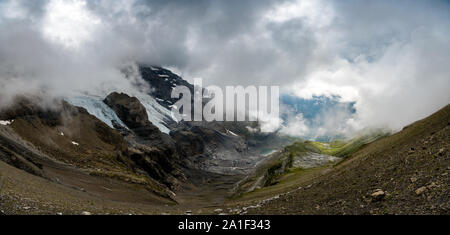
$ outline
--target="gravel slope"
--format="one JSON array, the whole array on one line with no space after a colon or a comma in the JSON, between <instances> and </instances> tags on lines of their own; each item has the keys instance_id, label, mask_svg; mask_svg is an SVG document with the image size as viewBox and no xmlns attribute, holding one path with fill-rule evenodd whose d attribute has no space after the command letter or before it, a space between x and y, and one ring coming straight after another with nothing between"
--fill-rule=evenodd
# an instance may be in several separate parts
<instances>
[{"instance_id":1,"label":"gravel slope","mask_svg":"<svg viewBox=\"0 0 450 235\"><path fill-rule=\"evenodd\" d=\"M401 132L374 142L355 153L346 160L331 168L327 173L311 179L299 185L297 189L286 194L247 210L249 214L449 214L450 206L449 176L450 166L450 156L448 151L450 143L450 105L447 106L429 117L405 127Z\"/></svg>"}]
</instances>

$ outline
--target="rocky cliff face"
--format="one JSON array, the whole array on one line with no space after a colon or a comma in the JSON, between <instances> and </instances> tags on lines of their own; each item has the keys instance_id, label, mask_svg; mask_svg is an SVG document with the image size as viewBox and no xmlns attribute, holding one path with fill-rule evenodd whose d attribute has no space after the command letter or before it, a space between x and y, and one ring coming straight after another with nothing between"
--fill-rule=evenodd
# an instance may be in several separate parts
<instances>
[{"instance_id":1,"label":"rocky cliff face","mask_svg":"<svg viewBox=\"0 0 450 235\"><path fill-rule=\"evenodd\" d=\"M155 126L149 121L146 109L136 97L131 97L126 94L122 93L113 92L104 99L104 103L114 110L117 115L123 122L129 128L139 137L143 140L148 141L150 145L163 145L168 148L174 148L173 143L170 139L168 135L163 133Z\"/></svg>"},{"instance_id":2,"label":"rocky cliff face","mask_svg":"<svg viewBox=\"0 0 450 235\"><path fill-rule=\"evenodd\" d=\"M149 175L155 179L165 184L173 190L177 189L181 181L185 179L180 166L180 157L175 146L175 142L166 134L162 132L148 120L148 116L145 108L136 97L131 97L126 94L113 92L105 98L104 103L113 109L117 115L132 132L127 139L130 146L132 146L130 155L132 160L144 168Z\"/></svg>"},{"instance_id":3,"label":"rocky cliff face","mask_svg":"<svg viewBox=\"0 0 450 235\"><path fill-rule=\"evenodd\" d=\"M177 184L175 179L168 176L182 176L181 164L185 168L221 174L234 175L243 174L253 167L256 162L262 157L258 154L251 154L247 151L248 147L246 137L233 132L227 128L237 129L229 123L223 122L187 122L181 121L173 128L169 135L162 133L148 120L148 116L144 106L140 102L137 98L128 96L127 94L113 92L105 98L104 102L115 111L117 115L128 127L132 132L131 138L127 138L134 148L148 153L150 157L151 161L145 159L135 158L134 161L138 161L142 165L148 165L148 172L151 172L150 168L156 168L151 176L168 184ZM168 182L167 183L167 179L172 179Z\"/></svg>"},{"instance_id":4,"label":"rocky cliff face","mask_svg":"<svg viewBox=\"0 0 450 235\"><path fill-rule=\"evenodd\" d=\"M187 165L193 168L208 172L230 175L236 175L243 174L256 163L261 156L248 151L248 146L245 137L237 134L225 128L220 124L203 122L180 122L177 128L170 133L171 137L177 141L177 147L179 152L186 153Z\"/></svg>"},{"instance_id":5,"label":"rocky cliff face","mask_svg":"<svg viewBox=\"0 0 450 235\"><path fill-rule=\"evenodd\" d=\"M156 66L152 66L140 65L139 70L143 79L150 85L151 89L151 95L156 98L159 103L163 106L170 109L173 104L177 102L178 99L171 98L171 93L174 87L179 86L184 86L188 88L193 95L194 90L194 86L183 79L169 70Z\"/></svg>"}]
</instances>

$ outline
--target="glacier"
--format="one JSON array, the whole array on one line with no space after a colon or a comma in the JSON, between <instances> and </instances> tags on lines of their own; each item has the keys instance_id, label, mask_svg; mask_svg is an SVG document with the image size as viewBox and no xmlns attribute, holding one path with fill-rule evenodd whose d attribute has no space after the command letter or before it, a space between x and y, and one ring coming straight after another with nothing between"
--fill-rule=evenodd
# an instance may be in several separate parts
<instances>
[{"instance_id":1,"label":"glacier","mask_svg":"<svg viewBox=\"0 0 450 235\"><path fill-rule=\"evenodd\" d=\"M170 130L167 126L168 126L167 121L172 121L177 122L177 120L171 116L173 116L170 109L168 109L159 104L152 96L145 94L141 94L143 95L138 95L136 96L146 109L149 121L154 125L159 128L161 132L168 134L169 134Z\"/></svg>"},{"instance_id":2,"label":"glacier","mask_svg":"<svg viewBox=\"0 0 450 235\"><path fill-rule=\"evenodd\" d=\"M103 122L112 128L114 128L113 121L124 127L128 129L126 125L121 121L113 110L103 102L103 98L99 96L89 95L78 95L73 97L65 98L67 102L75 106L81 107L86 109L88 113L96 117ZM154 98L149 95L143 94L136 94L136 96L146 109L149 121L158 128L161 132L169 134L170 130L167 126L168 126L167 121L176 121L173 117L172 119L171 111L164 107L159 104Z\"/></svg>"},{"instance_id":3,"label":"glacier","mask_svg":"<svg viewBox=\"0 0 450 235\"><path fill-rule=\"evenodd\" d=\"M103 102L103 98L95 96L90 96L84 95L86 96L77 96L66 98L64 99L72 105L80 107L86 109L88 113L96 117L103 122L114 129L113 122L114 121L123 127L128 129L126 125L121 121L113 110Z\"/></svg>"}]
</instances>

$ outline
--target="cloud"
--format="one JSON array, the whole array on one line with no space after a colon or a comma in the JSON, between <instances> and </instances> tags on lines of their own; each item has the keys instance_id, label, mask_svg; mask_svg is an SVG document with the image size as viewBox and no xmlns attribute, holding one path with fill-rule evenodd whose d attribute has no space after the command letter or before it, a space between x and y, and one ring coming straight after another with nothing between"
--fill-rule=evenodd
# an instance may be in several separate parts
<instances>
[{"instance_id":1,"label":"cloud","mask_svg":"<svg viewBox=\"0 0 450 235\"><path fill-rule=\"evenodd\" d=\"M449 65L450 57L450 36L449 6L448 2L399 1L394 3L386 1L339 1L333 3L335 19L326 27L323 40L327 42L326 52L333 58L327 65L318 64L300 80L296 82L291 90L301 97L310 98L314 95L340 95L343 101L356 101L357 115L352 123L357 126L387 126L396 130L418 119L423 118L450 102L450 94L447 89L450 85Z\"/></svg>"},{"instance_id":2,"label":"cloud","mask_svg":"<svg viewBox=\"0 0 450 235\"><path fill-rule=\"evenodd\" d=\"M417 2L408 6L401 4L396 5L381 1L365 5L356 3L337 5L337 13L340 17L338 22L332 25L334 29L339 29L342 39L342 45L336 44L340 55L324 70L316 70L307 75L304 81L296 84L295 89L298 95L306 97L316 94L339 94L346 100L355 100L358 113L357 121L363 126L371 125L375 126L384 125L396 129L432 113L450 102L450 94L447 90L450 85L449 65L450 57L450 48L448 12L449 8L448 4L438 2L434 5Z\"/></svg>"},{"instance_id":3,"label":"cloud","mask_svg":"<svg viewBox=\"0 0 450 235\"><path fill-rule=\"evenodd\" d=\"M288 95L284 94L282 98L280 109L283 122L279 131L283 134L314 140L319 140L348 137L353 137L356 132L364 128L364 126L356 126L355 119L356 115L353 102L344 102L339 97L315 96L311 99L300 98L293 95Z\"/></svg>"},{"instance_id":4,"label":"cloud","mask_svg":"<svg viewBox=\"0 0 450 235\"><path fill-rule=\"evenodd\" d=\"M292 92L301 97L310 98L314 95L340 96L343 101L354 101L357 112L352 122L354 126L385 125L398 128L426 115L449 103L450 67L450 3L443 1L336 1L259 0L237 1L202 0L190 1L158 0L120 0L116 1L96 0L58 0L20 1L5 0L0 3L0 97L3 102L15 94L45 90L53 95L63 96L72 91L86 90L95 94L118 88L131 89L131 83L124 78L119 69L131 61L175 68L188 80L198 77L204 78L204 85L279 85L285 92Z\"/></svg>"},{"instance_id":5,"label":"cloud","mask_svg":"<svg viewBox=\"0 0 450 235\"><path fill-rule=\"evenodd\" d=\"M101 20L95 15L86 9L86 2L80 1L76 1L66 2L62 0L56 0L48 3L46 10L47 13L43 20L43 34L49 39L65 46L77 49L85 42L93 40L94 33L99 26L101 26Z\"/></svg>"}]
</instances>

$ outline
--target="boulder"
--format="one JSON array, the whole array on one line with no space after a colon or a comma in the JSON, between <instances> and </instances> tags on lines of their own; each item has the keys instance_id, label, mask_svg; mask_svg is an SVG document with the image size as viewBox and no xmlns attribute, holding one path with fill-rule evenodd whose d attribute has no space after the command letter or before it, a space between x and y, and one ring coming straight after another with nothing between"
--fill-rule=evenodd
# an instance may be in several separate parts
<instances>
[{"instance_id":1,"label":"boulder","mask_svg":"<svg viewBox=\"0 0 450 235\"><path fill-rule=\"evenodd\" d=\"M378 189L370 195L372 199L372 201L378 201L382 200L385 196L386 195L384 191L380 189Z\"/></svg>"},{"instance_id":2,"label":"boulder","mask_svg":"<svg viewBox=\"0 0 450 235\"><path fill-rule=\"evenodd\" d=\"M415 193L418 195L420 195L424 193L427 189L424 185L423 187L421 187L415 190Z\"/></svg>"}]
</instances>

